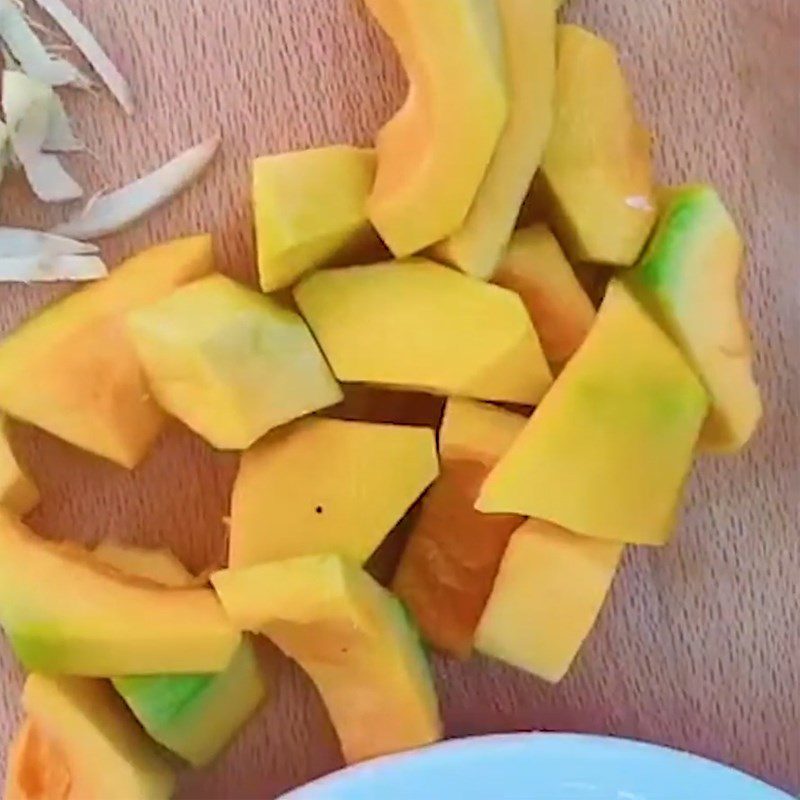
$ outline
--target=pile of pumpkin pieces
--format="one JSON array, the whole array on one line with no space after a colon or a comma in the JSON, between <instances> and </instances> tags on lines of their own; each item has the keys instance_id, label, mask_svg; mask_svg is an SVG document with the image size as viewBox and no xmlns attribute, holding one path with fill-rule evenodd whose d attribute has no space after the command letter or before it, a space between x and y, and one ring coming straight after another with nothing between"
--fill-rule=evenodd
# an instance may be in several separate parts
<instances>
[{"instance_id":1,"label":"pile of pumpkin pieces","mask_svg":"<svg viewBox=\"0 0 800 800\"><path fill-rule=\"evenodd\" d=\"M650 145L613 47L580 26L557 25L553 0L364 0L402 55L413 88L405 105L379 134L374 150L338 146L261 158L254 163L254 205L261 290L256 292L217 273L210 236L198 235L157 245L39 313L0 343L0 410L130 470L146 457L171 413L217 449L243 451L229 518L230 551L227 568L197 577L188 573L173 554L104 541L91 551L36 535L19 520L37 504L36 489L2 439L0 489L0 623L29 676L22 696L25 719L9 757L8 798L164 798L173 792L175 767L153 740L197 767L211 762L267 695L250 634L265 635L305 669L320 691L349 763L432 743L443 735L438 702L423 642L460 659L477 650L554 683L566 674L599 614L627 545L667 545L696 451L735 452L747 444L761 415L747 328L740 311L741 237L717 193L705 184L658 190L651 166ZM388 591L362 567L413 506L408 543Z\"/></svg>"}]
</instances>

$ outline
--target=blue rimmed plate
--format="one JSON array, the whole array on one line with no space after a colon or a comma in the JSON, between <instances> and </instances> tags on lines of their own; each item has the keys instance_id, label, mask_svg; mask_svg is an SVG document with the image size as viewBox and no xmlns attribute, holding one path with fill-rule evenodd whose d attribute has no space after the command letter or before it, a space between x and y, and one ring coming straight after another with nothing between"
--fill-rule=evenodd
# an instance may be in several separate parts
<instances>
[{"instance_id":1,"label":"blue rimmed plate","mask_svg":"<svg viewBox=\"0 0 800 800\"><path fill-rule=\"evenodd\" d=\"M569 734L515 734L456 740L411 753L388 757L358 765L285 795L283 800L453 800L792 800L789 796L745 774L686 753L628 740Z\"/></svg>"}]
</instances>

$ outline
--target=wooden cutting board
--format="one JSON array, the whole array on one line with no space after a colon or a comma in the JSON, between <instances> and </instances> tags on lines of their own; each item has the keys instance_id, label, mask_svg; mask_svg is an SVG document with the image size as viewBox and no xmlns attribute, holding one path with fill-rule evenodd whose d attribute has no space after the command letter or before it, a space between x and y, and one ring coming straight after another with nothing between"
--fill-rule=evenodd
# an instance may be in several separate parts
<instances>
[{"instance_id":1,"label":"wooden cutting board","mask_svg":"<svg viewBox=\"0 0 800 800\"><path fill-rule=\"evenodd\" d=\"M702 177L718 184L747 232L751 249L748 304L759 344L758 371L767 406L766 422L752 448L740 458L702 458L689 489L687 509L676 544L664 550L631 550L600 623L568 679L556 688L479 658L463 665L436 661L449 736L541 728L618 734L685 748L738 766L800 792L800 296L798 199L800 195L800 3L784 0L575 0L568 13L616 41L657 139L658 171L665 182ZM151 220L103 247L112 261L167 236L209 229L216 235L222 269L248 281L254 277L248 162L255 155L337 141L367 143L403 97L403 78L391 49L356 0L142 0L114 3L98 0L68 0L91 26L137 89L138 113L130 120L106 97L75 96L69 103L83 115L79 127L97 158L74 158L75 171L93 188L117 185L213 132L225 134L223 154L204 182ZM31 523L47 535L93 541L110 533L144 543L168 543L196 569L221 561L225 552L223 522L237 458L216 454L175 424L146 464L130 475L32 430L19 430L19 443L46 498ZM335 740L319 701L303 674L265 646L265 662L273 687L273 701L217 765L182 780L182 798L265 798L339 766ZM0 745L3 749L16 723L22 675L3 642L0 646ZM0 331L7 331L61 289L0 287ZM6 223L54 221L54 211L31 209L27 192L12 181L4 187L0 218Z\"/></svg>"}]
</instances>

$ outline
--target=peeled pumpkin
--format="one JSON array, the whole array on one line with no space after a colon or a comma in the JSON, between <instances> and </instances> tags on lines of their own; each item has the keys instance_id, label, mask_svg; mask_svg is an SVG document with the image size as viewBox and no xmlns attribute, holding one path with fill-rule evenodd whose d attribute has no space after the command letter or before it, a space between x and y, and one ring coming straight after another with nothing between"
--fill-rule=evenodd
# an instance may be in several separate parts
<instances>
[{"instance_id":1,"label":"peeled pumpkin","mask_svg":"<svg viewBox=\"0 0 800 800\"><path fill-rule=\"evenodd\" d=\"M82 678L52 677L35 674L28 677L23 694L23 706L28 716L16 738L10 753L4 800L108 800L112 798L144 800L169 800L175 785L174 772L158 748L147 736L106 681Z\"/></svg>"},{"instance_id":2,"label":"peeled pumpkin","mask_svg":"<svg viewBox=\"0 0 800 800\"><path fill-rule=\"evenodd\" d=\"M552 126L555 85L555 9L551 0L496 0L503 33L509 96L508 120L486 174L466 219L460 229L435 248L435 256L482 280L492 278L510 238L521 207L540 162Z\"/></svg>"},{"instance_id":3,"label":"peeled pumpkin","mask_svg":"<svg viewBox=\"0 0 800 800\"><path fill-rule=\"evenodd\" d=\"M50 305L0 342L0 408L13 418L24 420L70 443L131 469L143 459L162 430L166 418L148 392L144 374L125 328L125 314L168 295L178 287L210 273L214 267L212 240L207 234L167 242L142 251L112 271L110 276Z\"/></svg>"},{"instance_id":4,"label":"peeled pumpkin","mask_svg":"<svg viewBox=\"0 0 800 800\"><path fill-rule=\"evenodd\" d=\"M39 493L37 488L21 467L12 449L7 432L7 422L0 414L0 505L13 514L23 516L32 510L39 502Z\"/></svg>"},{"instance_id":5,"label":"peeled pumpkin","mask_svg":"<svg viewBox=\"0 0 800 800\"><path fill-rule=\"evenodd\" d=\"M273 428L342 400L342 393L305 323L295 312L280 305L276 300L254 291L218 273L198 281L128 316L128 331L150 385L150 391L160 405L220 450L244 450Z\"/></svg>"},{"instance_id":6,"label":"peeled pumpkin","mask_svg":"<svg viewBox=\"0 0 800 800\"><path fill-rule=\"evenodd\" d=\"M3 800L69 800L72 781L70 766L64 753L54 740L43 732L37 724L26 717L10 745L7 757L8 762Z\"/></svg>"},{"instance_id":7,"label":"peeled pumpkin","mask_svg":"<svg viewBox=\"0 0 800 800\"><path fill-rule=\"evenodd\" d=\"M620 563L624 547L621 543L579 536L542 520L531 519L514 533L502 561L496 581L476 632L476 647L481 652L555 683L564 677L598 617Z\"/></svg>"},{"instance_id":8,"label":"peeled pumpkin","mask_svg":"<svg viewBox=\"0 0 800 800\"><path fill-rule=\"evenodd\" d=\"M113 684L141 724L152 738L196 767L205 766L214 760L248 721L265 699L267 690L252 642L245 640L236 652L228 666L219 673L151 676L131 676L114 679Z\"/></svg>"},{"instance_id":9,"label":"peeled pumpkin","mask_svg":"<svg viewBox=\"0 0 800 800\"><path fill-rule=\"evenodd\" d=\"M244 640L227 666L221 672L119 677L112 679L112 684L152 739L197 767L207 765L223 750L266 698L266 687L252 642ZM95 548L92 555L126 575L143 578L174 589L189 589L207 583L207 575L195 577L168 548L149 549L105 540Z\"/></svg>"},{"instance_id":10,"label":"peeled pumpkin","mask_svg":"<svg viewBox=\"0 0 800 800\"><path fill-rule=\"evenodd\" d=\"M523 301L538 333L544 353L554 369L559 370L579 348L590 331L596 316L595 308L555 237L545 225L538 224L515 232L493 280L498 284L518 293Z\"/></svg>"},{"instance_id":11,"label":"peeled pumpkin","mask_svg":"<svg viewBox=\"0 0 800 800\"><path fill-rule=\"evenodd\" d=\"M429 392L433 394L534 405L542 399L553 380L536 332L519 297L510 291L483 282L425 259L418 258L353 268L321 271L308 277L294 289L294 297L339 380L352 383L366 383Z\"/></svg>"},{"instance_id":12,"label":"peeled pumpkin","mask_svg":"<svg viewBox=\"0 0 800 800\"><path fill-rule=\"evenodd\" d=\"M0 511L0 623L19 660L30 672L103 678L121 675L211 673L225 669L241 641L240 633L231 626L212 590L203 588L171 589L149 580L128 576L102 562L73 542L54 542L38 536L15 519Z\"/></svg>"},{"instance_id":13,"label":"peeled pumpkin","mask_svg":"<svg viewBox=\"0 0 800 800\"><path fill-rule=\"evenodd\" d=\"M499 407L462 398L450 398L447 403L439 434L440 455L444 460L476 459L491 465L496 464L509 449L525 427L526 419L521 415Z\"/></svg>"},{"instance_id":14,"label":"peeled pumpkin","mask_svg":"<svg viewBox=\"0 0 800 800\"><path fill-rule=\"evenodd\" d=\"M496 4L478 0L364 0L368 8L397 47L411 86L405 105L380 131L376 144L378 163L376 181L366 206L371 221L392 252L398 257L411 255L449 236L463 223L479 189L506 122L508 105L504 75L502 39Z\"/></svg>"},{"instance_id":15,"label":"peeled pumpkin","mask_svg":"<svg viewBox=\"0 0 800 800\"><path fill-rule=\"evenodd\" d=\"M742 448L751 438L763 413L763 403L753 375L753 347L742 304L740 282L744 265L744 245L734 221L716 191L708 185L692 185L664 191L661 198L662 214L656 231L640 263L626 277L626 283L655 319L680 347L708 390L712 404L700 438L700 448L716 452L733 452Z\"/></svg>"},{"instance_id":16,"label":"peeled pumpkin","mask_svg":"<svg viewBox=\"0 0 800 800\"><path fill-rule=\"evenodd\" d=\"M583 345L567 365L526 426L485 482L476 508L486 513L514 513L545 520L584 536L634 544L663 545L669 542L698 437L709 406L707 393L680 352L619 280L612 281L596 322Z\"/></svg>"},{"instance_id":17,"label":"peeled pumpkin","mask_svg":"<svg viewBox=\"0 0 800 800\"><path fill-rule=\"evenodd\" d=\"M366 561L440 472L433 429L309 417L272 433L244 454L233 491L230 518L230 567L241 567L318 553L336 553L359 563Z\"/></svg>"},{"instance_id":18,"label":"peeled pumpkin","mask_svg":"<svg viewBox=\"0 0 800 800\"><path fill-rule=\"evenodd\" d=\"M253 199L260 285L264 292L271 292L291 285L304 274L328 262L355 240L365 239L370 230L366 215L365 202L374 180L375 168L374 151L339 145L262 157L253 164Z\"/></svg>"},{"instance_id":19,"label":"peeled pumpkin","mask_svg":"<svg viewBox=\"0 0 800 800\"><path fill-rule=\"evenodd\" d=\"M651 158L651 136L640 122L632 93L614 47L603 39L576 25L560 25L558 31L556 110L551 134L542 163L542 187L547 197L550 219L572 262L589 261L624 267L632 266L643 250L657 217Z\"/></svg>"},{"instance_id":20,"label":"peeled pumpkin","mask_svg":"<svg viewBox=\"0 0 800 800\"><path fill-rule=\"evenodd\" d=\"M349 764L387 754L416 749L441 739L442 725L431 668L416 631L401 604L355 563L334 555L317 555L216 572L211 579L230 618L243 629L264 635L302 667L316 685L341 743L344 760Z\"/></svg>"},{"instance_id":21,"label":"peeled pumpkin","mask_svg":"<svg viewBox=\"0 0 800 800\"><path fill-rule=\"evenodd\" d=\"M525 426L526 418L501 408L453 397L448 402L440 432L441 474L423 500L393 582L393 589L413 615L427 641L439 649L461 658L468 658L472 651L475 631L489 596L511 535L525 521L521 516L481 513L473 508L485 478Z\"/></svg>"}]
</instances>

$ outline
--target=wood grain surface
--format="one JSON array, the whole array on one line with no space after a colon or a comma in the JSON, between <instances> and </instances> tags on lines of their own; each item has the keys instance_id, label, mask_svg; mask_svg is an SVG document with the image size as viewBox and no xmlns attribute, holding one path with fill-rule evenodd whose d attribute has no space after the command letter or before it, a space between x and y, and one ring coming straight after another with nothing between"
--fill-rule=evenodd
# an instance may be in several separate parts
<instances>
[{"instance_id":1,"label":"wood grain surface","mask_svg":"<svg viewBox=\"0 0 800 800\"><path fill-rule=\"evenodd\" d=\"M800 280L797 261L800 253L800 2L787 0L575 0L567 13L617 41L657 140L657 164L663 181L706 178L719 185L750 238L749 304L759 346L758 372L766 399L767 417L754 445L740 458L703 458L690 485L686 512L675 544L664 550L631 550L599 625L567 680L556 688L479 658L462 665L437 660L437 674L449 736L540 729L613 733L680 747L736 765L796 792L800 790ZM221 268L247 281L254 278L248 162L255 155L333 142L367 143L404 96L404 80L393 53L357 0L134 0L70 0L70 5L87 20L136 88L139 113L130 120L106 97L70 96L69 105L82 111L79 126L95 157L76 157L70 162L90 187L114 186L215 131L226 137L222 156L202 184L134 230L103 247L112 261L167 236L208 229L216 235ZM225 550L224 518L237 458L218 455L175 423L146 464L130 475L33 430L18 429L17 440L46 498L31 522L42 533L93 542L108 534L149 544L168 543L196 570L222 561ZM265 667L271 676L273 701L217 765L182 778L183 798L265 798L339 766L339 755L327 718L306 677L264 644ZM0 744L3 749L18 719L19 671L4 642L0 646ZM63 288L1 287L0 331L7 331ZM33 205L19 180L5 186L0 215L4 223L47 223L61 213Z\"/></svg>"}]
</instances>

